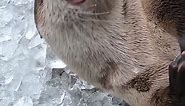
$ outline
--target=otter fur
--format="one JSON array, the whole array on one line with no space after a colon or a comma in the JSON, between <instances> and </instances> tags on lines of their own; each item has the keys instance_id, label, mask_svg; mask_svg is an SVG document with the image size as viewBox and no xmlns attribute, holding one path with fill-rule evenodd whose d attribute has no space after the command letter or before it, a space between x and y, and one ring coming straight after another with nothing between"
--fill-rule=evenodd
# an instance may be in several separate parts
<instances>
[{"instance_id":1,"label":"otter fur","mask_svg":"<svg viewBox=\"0 0 185 106\"><path fill-rule=\"evenodd\" d=\"M58 57L62 59L68 66L75 73L81 78L101 89L114 95L126 101L130 106L168 106L173 105L175 100L173 96L170 95L168 68L169 65L179 53L180 50L178 40L183 34L185 23L184 19L185 5L185 1L181 0L83 0L86 2L76 5L70 3L71 0L35 0L35 18L36 26L40 34L51 47Z\"/></svg>"}]
</instances>

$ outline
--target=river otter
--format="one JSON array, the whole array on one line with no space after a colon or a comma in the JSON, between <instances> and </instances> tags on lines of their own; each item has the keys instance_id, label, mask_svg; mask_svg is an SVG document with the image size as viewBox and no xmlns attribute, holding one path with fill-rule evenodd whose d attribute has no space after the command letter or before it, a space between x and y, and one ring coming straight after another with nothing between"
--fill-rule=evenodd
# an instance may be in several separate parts
<instances>
[{"instance_id":1,"label":"river otter","mask_svg":"<svg viewBox=\"0 0 185 106\"><path fill-rule=\"evenodd\" d=\"M183 0L179 0L179 3L174 0L96 0L35 0L35 18L36 26L40 34L51 47L54 52L67 64L70 69L76 73L82 78L99 88L111 93L114 95L123 99L132 106L156 106L185 105L181 99L183 98L183 89L179 89L179 87L183 88L183 86L178 86L183 83L181 79L185 74L178 74L184 71L184 50L182 38L183 38L183 16L185 4ZM182 54L174 61L173 60L179 52L181 47ZM180 49L178 45L178 41L175 37L179 38ZM168 76L168 67L170 63L169 72ZM177 11L181 9L181 13Z\"/></svg>"}]
</instances>

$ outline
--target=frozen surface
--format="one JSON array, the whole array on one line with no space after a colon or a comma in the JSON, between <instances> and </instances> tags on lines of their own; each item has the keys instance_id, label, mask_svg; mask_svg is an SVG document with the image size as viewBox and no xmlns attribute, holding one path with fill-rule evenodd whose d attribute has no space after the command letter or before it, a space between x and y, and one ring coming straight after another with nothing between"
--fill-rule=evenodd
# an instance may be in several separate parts
<instances>
[{"instance_id":1,"label":"frozen surface","mask_svg":"<svg viewBox=\"0 0 185 106\"><path fill-rule=\"evenodd\" d=\"M0 0L0 68L0 106L120 106L123 104L119 99L113 98L109 95L98 90L92 86L83 81L79 80L77 76L66 69L66 65L55 56L47 46L45 42L41 39L36 30L33 19L33 0Z\"/></svg>"}]
</instances>

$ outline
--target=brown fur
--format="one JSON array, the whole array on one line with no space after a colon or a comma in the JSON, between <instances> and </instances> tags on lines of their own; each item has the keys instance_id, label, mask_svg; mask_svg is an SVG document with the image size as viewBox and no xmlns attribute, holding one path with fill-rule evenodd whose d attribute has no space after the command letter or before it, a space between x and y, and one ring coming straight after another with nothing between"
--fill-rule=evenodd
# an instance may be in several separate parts
<instances>
[{"instance_id":1,"label":"brown fur","mask_svg":"<svg viewBox=\"0 0 185 106\"><path fill-rule=\"evenodd\" d=\"M144 0L146 4L143 4L147 13L148 15L149 13L149 17L151 20L155 20L156 23L161 24L162 27L166 30L170 32L172 33L170 34L177 36L175 37L179 37L183 35L184 35L185 31L185 1L183 0Z\"/></svg>"},{"instance_id":2,"label":"brown fur","mask_svg":"<svg viewBox=\"0 0 185 106\"><path fill-rule=\"evenodd\" d=\"M148 0L89 0L80 7L76 7L66 3L65 0L40 0L35 0L35 19L38 30L48 43L56 54L68 65L70 69L79 75L83 79L100 88L110 92L114 95L123 99L132 106L155 106L159 104L171 104L162 98L158 99L160 96L170 98L169 101L174 101L169 97L168 93L163 93L169 85L168 76L168 66L178 53L179 50L177 40L172 36L177 34L176 18L164 17L160 14L165 14L167 11L159 6L160 0ZM92 15L93 12L102 13L106 13L103 15ZM94 4L97 5L90 10L86 9ZM89 12L90 11L91 15L87 14L80 14L80 12ZM170 11L167 15L171 15ZM111 13L106 14L107 11ZM169 29L176 29L172 31Z\"/></svg>"}]
</instances>

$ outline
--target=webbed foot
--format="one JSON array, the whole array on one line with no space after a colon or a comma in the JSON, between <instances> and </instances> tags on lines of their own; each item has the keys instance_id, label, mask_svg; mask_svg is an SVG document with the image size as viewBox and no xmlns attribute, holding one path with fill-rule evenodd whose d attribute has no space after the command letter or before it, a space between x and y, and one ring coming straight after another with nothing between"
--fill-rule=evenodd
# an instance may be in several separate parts
<instances>
[{"instance_id":1,"label":"webbed foot","mask_svg":"<svg viewBox=\"0 0 185 106\"><path fill-rule=\"evenodd\" d=\"M175 97L175 102L176 100L175 104L177 103L179 105L178 106L181 106L179 103L184 104L185 106L184 102L185 104L185 51L181 53L182 54L178 56L169 66L169 76L170 90L170 94L173 98L174 99ZM177 106L178 105L176 105L173 106Z\"/></svg>"}]
</instances>

